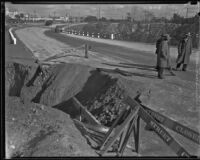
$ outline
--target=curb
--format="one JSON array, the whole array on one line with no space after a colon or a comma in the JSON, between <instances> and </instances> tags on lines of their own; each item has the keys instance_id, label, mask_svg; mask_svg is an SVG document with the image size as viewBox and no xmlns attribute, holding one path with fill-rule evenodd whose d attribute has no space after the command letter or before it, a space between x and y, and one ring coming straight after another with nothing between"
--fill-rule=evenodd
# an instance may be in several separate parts
<instances>
[{"instance_id":1,"label":"curb","mask_svg":"<svg viewBox=\"0 0 200 160\"><path fill-rule=\"evenodd\" d=\"M10 37L11 35L12 42L15 46L17 41L13 34L12 31L13 28L10 28L9 31Z\"/></svg>"}]
</instances>

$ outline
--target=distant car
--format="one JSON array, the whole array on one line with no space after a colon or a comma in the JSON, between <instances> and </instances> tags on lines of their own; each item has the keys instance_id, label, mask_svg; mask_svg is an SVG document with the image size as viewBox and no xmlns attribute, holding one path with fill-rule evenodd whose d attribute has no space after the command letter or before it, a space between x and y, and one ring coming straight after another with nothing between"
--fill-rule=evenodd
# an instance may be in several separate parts
<instances>
[{"instance_id":1,"label":"distant car","mask_svg":"<svg viewBox=\"0 0 200 160\"><path fill-rule=\"evenodd\" d=\"M60 32L64 32L64 27L58 26L55 27L55 32L58 32L56 33Z\"/></svg>"}]
</instances>

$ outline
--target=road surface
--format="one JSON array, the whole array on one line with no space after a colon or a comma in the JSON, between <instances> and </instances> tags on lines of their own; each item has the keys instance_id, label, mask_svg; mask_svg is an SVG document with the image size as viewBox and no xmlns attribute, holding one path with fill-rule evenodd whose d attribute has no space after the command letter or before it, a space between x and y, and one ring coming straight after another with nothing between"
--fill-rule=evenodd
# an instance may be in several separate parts
<instances>
[{"instance_id":1,"label":"road surface","mask_svg":"<svg viewBox=\"0 0 200 160\"><path fill-rule=\"evenodd\" d=\"M139 64L154 66L156 62L155 47L155 45L146 44L131 42L118 41L114 41L106 39L101 39L86 37L68 34L68 35L65 33L61 33L63 36L57 33L55 33L51 31L46 31L45 34L46 35L59 41L67 44L74 47L87 43L89 43L92 47L91 51L97 52L103 54L101 55L106 55L112 57L119 57L127 60L131 60L134 63L141 63ZM175 64L175 59L177 55L177 48L173 47L170 48L170 49L172 60L173 67ZM195 62L194 64L196 57L197 53L196 51L192 54L191 59L191 65L188 67L192 68L189 70L194 70L195 68Z\"/></svg>"}]
</instances>

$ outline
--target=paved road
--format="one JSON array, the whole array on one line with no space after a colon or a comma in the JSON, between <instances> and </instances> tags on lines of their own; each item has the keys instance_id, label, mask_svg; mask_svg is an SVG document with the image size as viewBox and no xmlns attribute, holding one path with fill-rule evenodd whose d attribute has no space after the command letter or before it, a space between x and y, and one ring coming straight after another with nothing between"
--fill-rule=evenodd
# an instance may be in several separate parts
<instances>
[{"instance_id":1,"label":"paved road","mask_svg":"<svg viewBox=\"0 0 200 160\"><path fill-rule=\"evenodd\" d=\"M63 35L50 31L46 31L45 34L45 35L67 44L73 47L77 47L85 43L89 43L92 47L91 51L93 51L113 57L119 57L125 59L127 59L133 61L133 63L138 63L144 65L154 66L156 62L156 55L151 53L153 52L151 51L145 51L135 50L130 48L113 45L110 44L100 43L94 41L82 39L65 35L61 34ZM192 61L189 67L190 70L195 70L195 65ZM175 58L172 58L172 64L174 67L175 63Z\"/></svg>"},{"instance_id":2,"label":"paved road","mask_svg":"<svg viewBox=\"0 0 200 160\"><path fill-rule=\"evenodd\" d=\"M5 60L6 62L13 61L25 64L34 64L35 58L31 51L19 40L15 33L13 33L14 35L17 39L17 43L16 45L12 44L11 43L11 39L8 31L9 27L6 27L5 30Z\"/></svg>"}]
</instances>

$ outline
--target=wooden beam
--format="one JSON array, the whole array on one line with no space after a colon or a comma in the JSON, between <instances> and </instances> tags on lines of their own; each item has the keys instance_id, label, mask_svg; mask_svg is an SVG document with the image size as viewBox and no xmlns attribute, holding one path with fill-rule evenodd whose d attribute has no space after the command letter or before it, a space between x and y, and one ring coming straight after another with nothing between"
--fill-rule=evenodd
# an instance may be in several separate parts
<instances>
[{"instance_id":1,"label":"wooden beam","mask_svg":"<svg viewBox=\"0 0 200 160\"><path fill-rule=\"evenodd\" d=\"M110 148L108 147L111 147L116 140L124 130L127 124L137 115L139 110L139 106L135 106L124 121L124 122L120 124L120 125L115 131L115 133L113 137L111 137L111 138L107 143L105 147L103 147L103 148L100 152L99 154L102 155Z\"/></svg>"},{"instance_id":2,"label":"wooden beam","mask_svg":"<svg viewBox=\"0 0 200 160\"><path fill-rule=\"evenodd\" d=\"M129 104L130 105L135 104L135 103L139 105L139 111L138 116L140 116L143 120L145 122L150 126L152 127L152 128L159 137L174 151L178 156L183 157L190 157L191 155L176 141L162 126L158 124L156 120L149 114L148 113L139 103L134 100L133 100L130 98L128 102Z\"/></svg>"},{"instance_id":3,"label":"wooden beam","mask_svg":"<svg viewBox=\"0 0 200 160\"><path fill-rule=\"evenodd\" d=\"M78 100L77 98L73 97L72 99L75 106L82 109L81 110L81 111L83 115L88 121L90 124L98 125L102 124L88 111L87 110Z\"/></svg>"}]
</instances>

